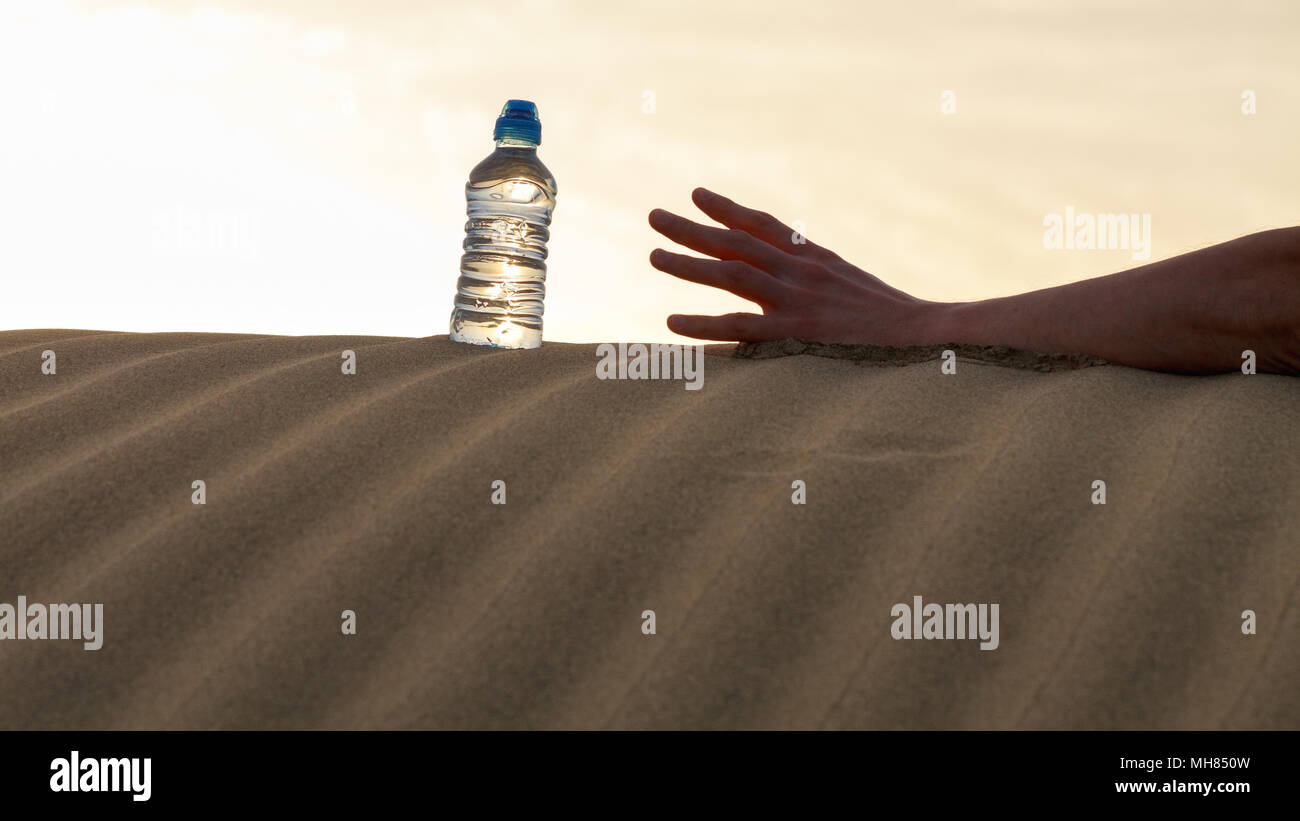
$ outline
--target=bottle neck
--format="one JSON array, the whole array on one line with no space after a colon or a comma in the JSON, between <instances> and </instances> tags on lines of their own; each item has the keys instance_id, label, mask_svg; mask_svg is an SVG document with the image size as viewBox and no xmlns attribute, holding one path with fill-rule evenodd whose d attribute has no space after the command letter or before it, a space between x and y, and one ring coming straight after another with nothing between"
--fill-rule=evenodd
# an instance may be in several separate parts
<instances>
[{"instance_id":1,"label":"bottle neck","mask_svg":"<svg viewBox=\"0 0 1300 821\"><path fill-rule=\"evenodd\" d=\"M496 147L502 148L536 150L537 144L524 140L507 137L503 137L496 140Z\"/></svg>"}]
</instances>

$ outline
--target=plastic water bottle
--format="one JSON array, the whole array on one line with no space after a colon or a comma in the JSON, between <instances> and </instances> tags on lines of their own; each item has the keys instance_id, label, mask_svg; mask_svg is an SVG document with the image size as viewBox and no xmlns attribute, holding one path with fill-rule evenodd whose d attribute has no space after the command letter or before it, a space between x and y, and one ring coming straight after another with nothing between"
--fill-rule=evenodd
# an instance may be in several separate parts
<instances>
[{"instance_id":1,"label":"plastic water bottle","mask_svg":"<svg viewBox=\"0 0 1300 821\"><path fill-rule=\"evenodd\" d=\"M542 321L549 228L557 191L555 179L536 155L542 131L536 105L527 100L508 100L494 126L495 151L472 169L466 187L468 221L454 307L450 321L450 338L455 341L505 348L537 348L542 343Z\"/></svg>"}]
</instances>

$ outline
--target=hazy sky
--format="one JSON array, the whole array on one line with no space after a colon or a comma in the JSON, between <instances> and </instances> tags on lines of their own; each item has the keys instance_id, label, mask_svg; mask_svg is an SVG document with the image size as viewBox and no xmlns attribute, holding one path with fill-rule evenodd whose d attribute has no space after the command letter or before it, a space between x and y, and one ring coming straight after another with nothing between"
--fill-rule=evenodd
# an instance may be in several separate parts
<instances>
[{"instance_id":1,"label":"hazy sky","mask_svg":"<svg viewBox=\"0 0 1300 821\"><path fill-rule=\"evenodd\" d=\"M746 309L747 302L656 273L645 260L657 241L644 216L654 206L690 213L689 191L701 184L805 226L807 235L904 290L931 299L972 299L1043 287L1141 264L1130 250L1055 250L1044 248L1044 219L1065 212L1150 215L1152 260L1266 228L1300 223L1300 3L722 3L374 2L68 3L3 1L0 10L0 326L422 336L447 332L465 218L463 187L469 169L492 150L492 122L507 97L535 100L544 122L541 155L560 185L550 247L545 337L554 341L669 340L665 315Z\"/></svg>"}]
</instances>

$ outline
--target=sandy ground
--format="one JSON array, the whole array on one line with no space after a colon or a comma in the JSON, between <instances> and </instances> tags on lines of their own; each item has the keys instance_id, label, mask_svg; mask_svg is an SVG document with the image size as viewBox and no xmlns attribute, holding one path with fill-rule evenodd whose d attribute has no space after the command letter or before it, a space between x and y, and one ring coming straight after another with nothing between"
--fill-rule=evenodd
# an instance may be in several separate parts
<instances>
[{"instance_id":1,"label":"sandy ground","mask_svg":"<svg viewBox=\"0 0 1300 821\"><path fill-rule=\"evenodd\" d=\"M538 351L493 351L432 339L37 331L0 332L0 602L104 603L104 648L89 652L77 641L0 640L0 728L1300 728L1300 379L1267 375L1173 376L1087 362L962 353L955 376L941 375L936 353L838 357L798 346L709 350L702 390L684 391L682 382L597 380L595 346L548 343ZM1000 647L987 652L973 641L893 640L891 607L919 595L927 602L999 603ZM341 350L357 352L357 374L341 374ZM1243 636L1241 612L1255 610L1259 634ZM507 504L491 504L492 481L506 481ZM806 482L807 504L791 504L792 481ZM342 633L342 610L356 611L356 636ZM1107 504L1091 504L1095 479L1107 482ZM56 351L57 373L40 372L45 349ZM206 482L206 505L192 504L193 480ZM642 634L644 610L656 612L656 634Z\"/></svg>"}]
</instances>

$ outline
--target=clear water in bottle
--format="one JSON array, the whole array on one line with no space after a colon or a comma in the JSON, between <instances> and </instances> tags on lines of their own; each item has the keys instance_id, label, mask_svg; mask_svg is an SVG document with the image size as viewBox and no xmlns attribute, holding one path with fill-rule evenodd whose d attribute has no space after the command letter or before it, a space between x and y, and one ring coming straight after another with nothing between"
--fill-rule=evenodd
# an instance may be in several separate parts
<instances>
[{"instance_id":1,"label":"clear water in bottle","mask_svg":"<svg viewBox=\"0 0 1300 821\"><path fill-rule=\"evenodd\" d=\"M543 303L545 292L547 244L557 189L553 176L536 155L542 130L536 106L526 100L508 100L494 128L495 151L471 170L466 189L468 219L454 307L450 322L450 338L460 342L506 348L535 348L541 346Z\"/></svg>"}]
</instances>

